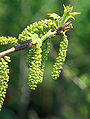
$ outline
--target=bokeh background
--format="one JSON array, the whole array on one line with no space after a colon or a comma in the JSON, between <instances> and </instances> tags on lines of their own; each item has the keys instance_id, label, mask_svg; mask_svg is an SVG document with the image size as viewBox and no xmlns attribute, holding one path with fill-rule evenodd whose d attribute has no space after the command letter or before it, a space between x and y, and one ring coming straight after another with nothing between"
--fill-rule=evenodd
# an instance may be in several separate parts
<instances>
[{"instance_id":1,"label":"bokeh background","mask_svg":"<svg viewBox=\"0 0 90 119\"><path fill-rule=\"evenodd\" d=\"M64 68L57 81L52 81L51 76L51 72L52 66L58 53L58 49L57 48L59 47L60 37L56 37L52 41L50 53L46 65L45 69L44 80L42 84L38 85L38 88L34 91L30 91L27 86L27 79L28 71L26 67L26 58L28 50L18 52L10 55L12 60L11 64L10 65L10 79L6 97L5 100L2 110L0 113L0 119L90 119L90 1L88 0L0 0L0 36L13 36L18 37L18 34L29 24L42 19L48 18L47 14L50 13L57 13L62 16L63 12L63 4L68 5L70 4L74 6L73 11L80 12L81 14L76 16L76 21L72 21L73 25L73 29L71 30L67 33L69 41L67 56L66 60L64 64ZM8 46L4 48L0 46L0 50L4 50L6 48L7 50Z\"/></svg>"}]
</instances>

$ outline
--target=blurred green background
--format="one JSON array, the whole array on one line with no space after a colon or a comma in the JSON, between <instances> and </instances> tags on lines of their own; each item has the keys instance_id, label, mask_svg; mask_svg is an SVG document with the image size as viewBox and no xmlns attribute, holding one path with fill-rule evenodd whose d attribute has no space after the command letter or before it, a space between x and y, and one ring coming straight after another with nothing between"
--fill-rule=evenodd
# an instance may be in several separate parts
<instances>
[{"instance_id":1,"label":"blurred green background","mask_svg":"<svg viewBox=\"0 0 90 119\"><path fill-rule=\"evenodd\" d=\"M38 85L38 88L34 91L30 91L27 86L27 79L28 71L26 67L26 58L28 50L18 52L10 55L12 60L11 64L10 65L10 79L6 97L5 100L2 110L0 113L0 119L90 119L90 43L90 6L90 1L88 0L33 0L0 0L0 36L13 36L18 37L18 34L29 24L42 19L48 18L47 14L50 13L57 13L61 15L63 14L63 4L68 5L70 4L73 5L74 9L73 11L80 12L81 14L76 16L76 21L72 21L73 25L73 29L71 30L67 33L69 41L69 43L66 61L63 66L64 68L57 81L52 81L51 76L50 77L52 67L58 52L59 43L60 41L60 37L55 37L52 41L51 48L48 60L46 64L44 78L44 80L42 84ZM3 50L1 46L0 45L0 50L2 49Z\"/></svg>"}]
</instances>

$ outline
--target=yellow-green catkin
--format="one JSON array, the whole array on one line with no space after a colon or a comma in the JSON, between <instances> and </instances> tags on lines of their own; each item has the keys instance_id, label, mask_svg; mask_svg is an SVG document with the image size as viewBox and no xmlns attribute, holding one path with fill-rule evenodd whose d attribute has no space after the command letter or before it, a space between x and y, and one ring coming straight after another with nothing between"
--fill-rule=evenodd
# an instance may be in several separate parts
<instances>
[{"instance_id":1,"label":"yellow-green catkin","mask_svg":"<svg viewBox=\"0 0 90 119\"><path fill-rule=\"evenodd\" d=\"M55 80L59 77L59 75L61 72L62 66L65 61L67 48L68 44L67 36L65 34L63 37L63 41L61 42L60 43L59 53L57 59L56 57L56 61L54 65L53 64L52 75L52 79L56 79Z\"/></svg>"},{"instance_id":2,"label":"yellow-green catkin","mask_svg":"<svg viewBox=\"0 0 90 119\"><path fill-rule=\"evenodd\" d=\"M32 57L36 54L35 53L36 50L34 45L31 49L30 47L27 57L26 66L29 68L33 59Z\"/></svg>"},{"instance_id":3,"label":"yellow-green catkin","mask_svg":"<svg viewBox=\"0 0 90 119\"><path fill-rule=\"evenodd\" d=\"M1 38L0 36L0 45L5 45L9 44L16 45L18 44L18 39L17 39L14 37L8 37L10 36L6 37L2 36Z\"/></svg>"},{"instance_id":4,"label":"yellow-green catkin","mask_svg":"<svg viewBox=\"0 0 90 119\"><path fill-rule=\"evenodd\" d=\"M20 35L19 34L19 39L21 42L30 41L31 39L30 34L34 34L34 33L38 34L38 35L40 38L44 35L50 30L52 31L56 29L57 27L55 20L48 19L50 20L46 19L44 20L42 20L38 22L36 22L32 24L29 25L31 26L27 26L27 29L26 27Z\"/></svg>"},{"instance_id":5,"label":"yellow-green catkin","mask_svg":"<svg viewBox=\"0 0 90 119\"><path fill-rule=\"evenodd\" d=\"M48 55L50 48L50 44L49 40L47 41L44 43L43 42L41 49L39 45L40 44L35 44L35 46L32 46L34 47L30 49L27 57L27 63L26 64L28 68L29 66L29 75L28 80L29 88L33 90L35 90L35 87L37 87L37 84L41 83L43 79L44 69L46 61L48 57Z\"/></svg>"},{"instance_id":6,"label":"yellow-green catkin","mask_svg":"<svg viewBox=\"0 0 90 119\"><path fill-rule=\"evenodd\" d=\"M42 45L42 63L41 68L44 74L44 69L46 62L48 58L48 56L50 49L50 41L49 40L45 41Z\"/></svg>"},{"instance_id":7,"label":"yellow-green catkin","mask_svg":"<svg viewBox=\"0 0 90 119\"><path fill-rule=\"evenodd\" d=\"M28 84L29 88L33 90L35 90L35 89L37 86L37 84L41 83L43 79L43 78L42 74L43 76L41 68L42 56L41 54L42 50L39 44L35 44L31 50L29 52L27 60L28 60L27 63L27 64L29 68L29 69ZM32 53L31 51L32 49Z\"/></svg>"},{"instance_id":8,"label":"yellow-green catkin","mask_svg":"<svg viewBox=\"0 0 90 119\"><path fill-rule=\"evenodd\" d=\"M6 92L6 90L8 87L9 75L8 77L9 71L8 66L8 62L2 58L0 60L0 110L1 110L4 100Z\"/></svg>"}]
</instances>

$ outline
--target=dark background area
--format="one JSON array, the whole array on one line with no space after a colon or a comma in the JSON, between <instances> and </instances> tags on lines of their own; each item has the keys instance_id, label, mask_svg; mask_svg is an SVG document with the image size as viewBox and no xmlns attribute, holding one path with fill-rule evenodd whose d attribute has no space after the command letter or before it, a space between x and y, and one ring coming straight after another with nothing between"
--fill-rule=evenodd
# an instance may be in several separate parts
<instances>
[{"instance_id":1,"label":"dark background area","mask_svg":"<svg viewBox=\"0 0 90 119\"><path fill-rule=\"evenodd\" d=\"M44 80L42 84L38 85L38 88L34 91L30 91L27 86L27 80L28 70L26 66L26 60L28 49L24 51L17 52L10 55L12 60L10 64L10 77L9 86L7 90L7 93L2 110L0 113L0 119L90 119L90 1L88 0L67 0L69 1L63 0L0 0L0 36L14 36L18 38L18 36L26 26L36 21L38 21L42 19L48 18L47 14L50 13L58 13L61 17L63 13L63 4L67 5L71 4L73 7L73 11L80 12L81 14L76 16L76 21L72 21L73 25L73 29L71 30L67 33L69 41L69 43L66 60L64 64L64 68L58 79L59 80L53 81L51 77L51 72L52 66L58 53L59 41L60 43L61 38L59 37L55 37L52 41L50 53L46 65L45 69ZM0 45L0 50L4 50ZM6 49L8 48L7 46Z\"/></svg>"}]
</instances>

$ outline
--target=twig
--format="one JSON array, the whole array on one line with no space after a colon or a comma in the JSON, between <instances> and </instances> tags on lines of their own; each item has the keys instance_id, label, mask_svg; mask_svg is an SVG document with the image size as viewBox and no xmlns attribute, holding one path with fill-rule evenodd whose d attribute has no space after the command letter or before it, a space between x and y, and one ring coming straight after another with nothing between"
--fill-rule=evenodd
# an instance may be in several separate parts
<instances>
[{"instance_id":1,"label":"twig","mask_svg":"<svg viewBox=\"0 0 90 119\"><path fill-rule=\"evenodd\" d=\"M5 56L18 51L23 50L27 48L29 48L33 47L33 46L32 42L31 42L24 44L15 46L11 48L0 53L0 59Z\"/></svg>"},{"instance_id":2,"label":"twig","mask_svg":"<svg viewBox=\"0 0 90 119\"><path fill-rule=\"evenodd\" d=\"M32 42L28 42L28 43L20 45L15 46L11 48L0 53L0 59L7 55L8 55L15 52L29 48L33 47L34 44ZM72 28L72 24L69 23L71 22L67 22L64 26L59 28L57 31L56 35L64 35L64 33L66 30L70 30ZM46 38L45 42L47 40Z\"/></svg>"}]
</instances>

